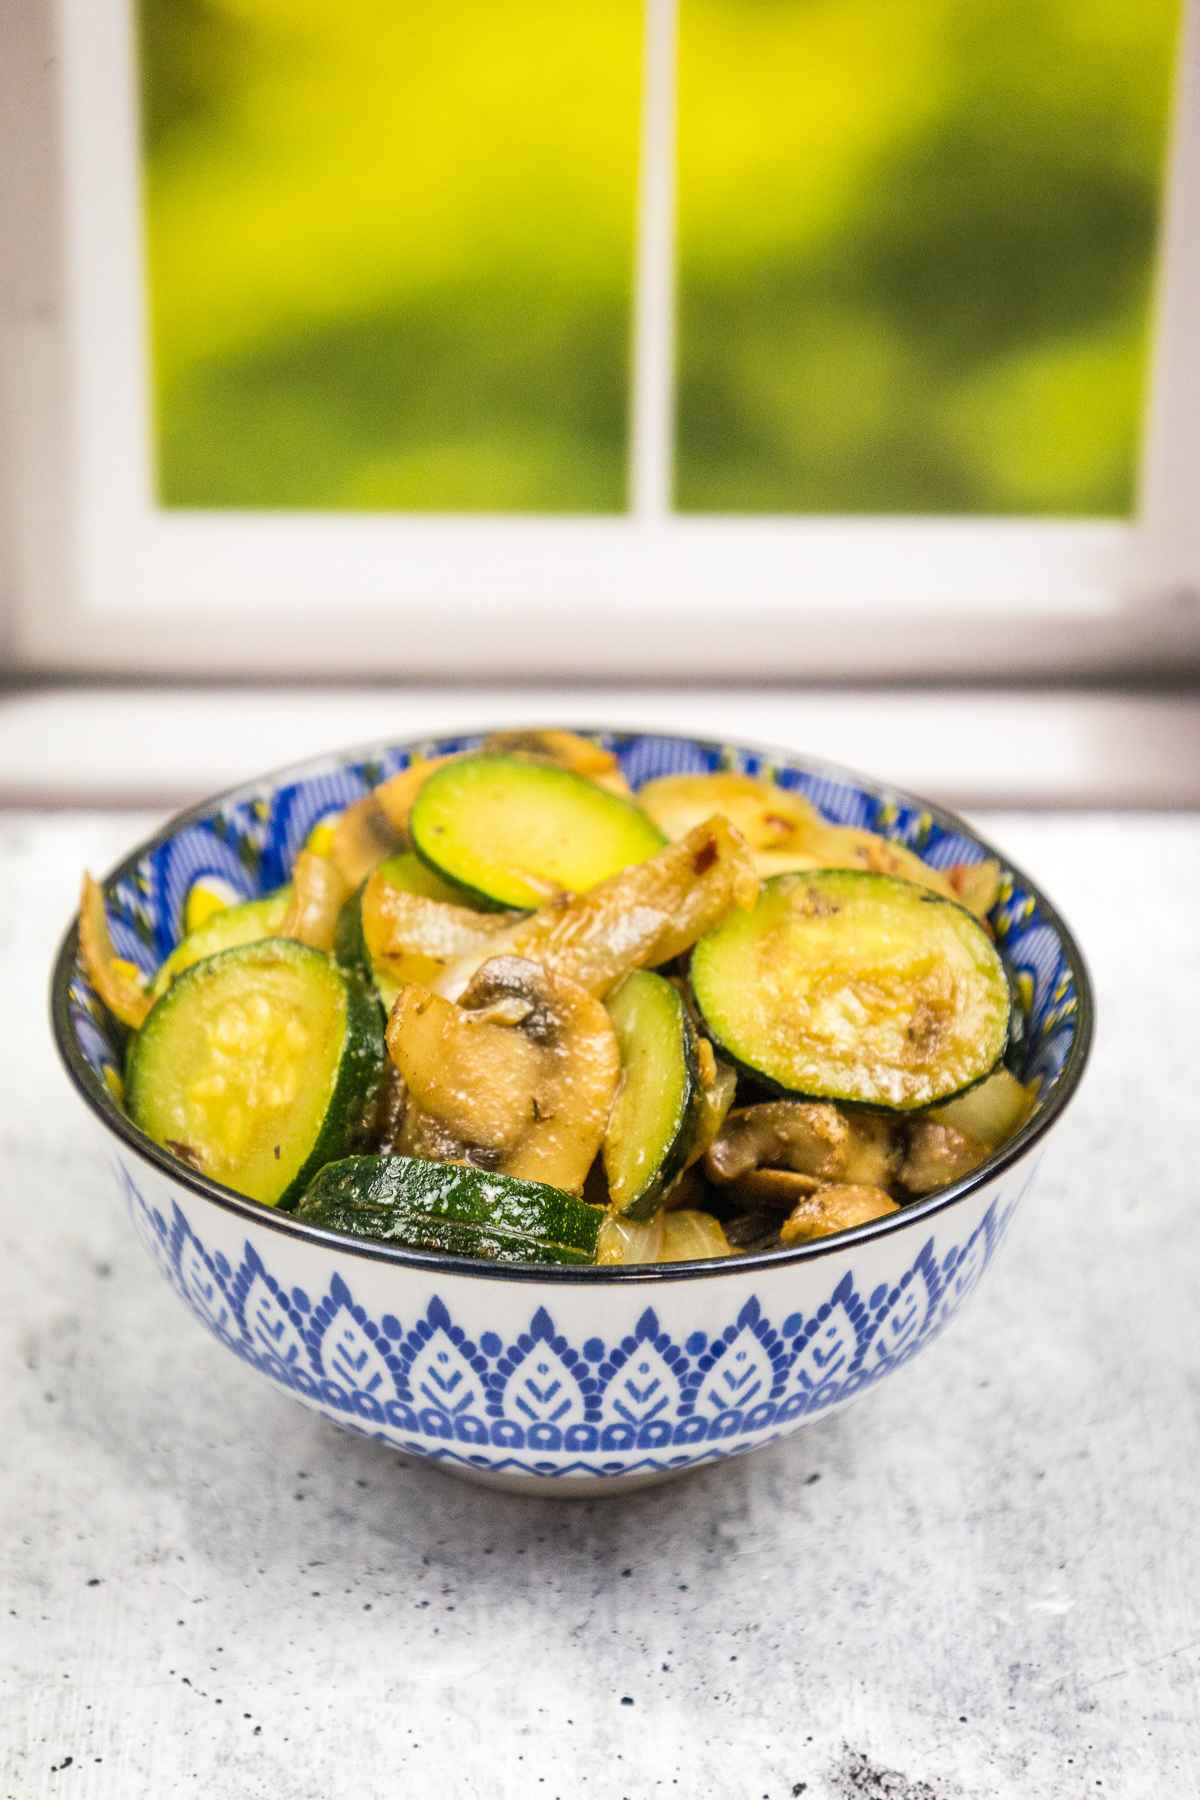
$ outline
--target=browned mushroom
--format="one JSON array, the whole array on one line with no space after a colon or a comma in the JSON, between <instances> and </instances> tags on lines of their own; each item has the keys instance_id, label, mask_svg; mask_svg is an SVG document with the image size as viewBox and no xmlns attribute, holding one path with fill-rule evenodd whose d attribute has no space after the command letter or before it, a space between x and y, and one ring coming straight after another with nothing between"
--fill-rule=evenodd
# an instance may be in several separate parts
<instances>
[{"instance_id":1,"label":"browned mushroom","mask_svg":"<svg viewBox=\"0 0 1200 1800\"><path fill-rule=\"evenodd\" d=\"M513 926L485 951L472 952L450 967L437 989L453 999L462 993L486 956L502 953L530 958L601 996L631 969L661 966L691 946L735 906L751 907L758 894L758 879L745 841L724 819L714 818L648 859L626 869L582 895L561 895Z\"/></svg>"},{"instance_id":2,"label":"browned mushroom","mask_svg":"<svg viewBox=\"0 0 1200 1800\"><path fill-rule=\"evenodd\" d=\"M732 1186L740 1203L756 1211L766 1209L777 1212L788 1212L804 1197L819 1190L823 1183L816 1177L789 1169L767 1168L751 1168L738 1177Z\"/></svg>"},{"instance_id":3,"label":"browned mushroom","mask_svg":"<svg viewBox=\"0 0 1200 1800\"><path fill-rule=\"evenodd\" d=\"M908 1147L897 1178L910 1194L926 1194L962 1178L980 1165L989 1154L988 1147L952 1126L926 1118L914 1121L908 1126Z\"/></svg>"},{"instance_id":4,"label":"browned mushroom","mask_svg":"<svg viewBox=\"0 0 1200 1800\"><path fill-rule=\"evenodd\" d=\"M579 1193L602 1140L619 1077L619 1052L605 1007L575 984L527 960L508 956L492 959L480 969L458 1005L417 986L403 986L393 1008L387 1031L388 1049L406 1084L410 1101L401 1138L406 1152L442 1160L464 1160Z\"/></svg>"},{"instance_id":5,"label":"browned mushroom","mask_svg":"<svg viewBox=\"0 0 1200 1800\"><path fill-rule=\"evenodd\" d=\"M706 1173L717 1183L740 1181L751 1169L766 1168L791 1170L824 1180L882 1186L893 1177L900 1156L892 1127L885 1119L866 1113L846 1114L831 1104L776 1100L744 1108L730 1114L706 1156Z\"/></svg>"},{"instance_id":6,"label":"browned mushroom","mask_svg":"<svg viewBox=\"0 0 1200 1800\"><path fill-rule=\"evenodd\" d=\"M780 1230L780 1241L784 1246L818 1239L900 1210L897 1204L883 1189L867 1185L835 1184L822 1187L815 1193L799 1200Z\"/></svg>"}]
</instances>

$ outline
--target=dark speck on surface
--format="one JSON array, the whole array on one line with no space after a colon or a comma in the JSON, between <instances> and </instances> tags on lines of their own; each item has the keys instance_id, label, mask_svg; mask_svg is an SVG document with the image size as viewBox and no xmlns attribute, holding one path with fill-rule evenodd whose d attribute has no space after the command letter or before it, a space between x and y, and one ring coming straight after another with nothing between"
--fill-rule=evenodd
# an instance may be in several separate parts
<instances>
[{"instance_id":1,"label":"dark speck on surface","mask_svg":"<svg viewBox=\"0 0 1200 1800\"><path fill-rule=\"evenodd\" d=\"M102 1578L94 1577L88 1579L86 1585L91 1588L97 1587L102 1584Z\"/></svg>"},{"instance_id":2,"label":"dark speck on surface","mask_svg":"<svg viewBox=\"0 0 1200 1800\"><path fill-rule=\"evenodd\" d=\"M634 1706L634 1699L630 1696L626 1695L621 1697L621 1705L626 1706Z\"/></svg>"},{"instance_id":3,"label":"dark speck on surface","mask_svg":"<svg viewBox=\"0 0 1200 1800\"><path fill-rule=\"evenodd\" d=\"M809 1486L813 1485L820 1481L821 1475L819 1471L814 1471L805 1478L804 1486Z\"/></svg>"}]
</instances>

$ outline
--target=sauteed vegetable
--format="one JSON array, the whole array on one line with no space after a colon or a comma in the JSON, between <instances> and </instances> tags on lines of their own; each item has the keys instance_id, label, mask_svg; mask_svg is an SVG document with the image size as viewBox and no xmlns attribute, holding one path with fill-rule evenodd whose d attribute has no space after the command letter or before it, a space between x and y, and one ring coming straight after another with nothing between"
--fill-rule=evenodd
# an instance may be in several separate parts
<instances>
[{"instance_id":1,"label":"sauteed vegetable","mask_svg":"<svg viewBox=\"0 0 1200 1800\"><path fill-rule=\"evenodd\" d=\"M124 1102L134 1123L191 1169L330 1230L498 1261L612 1265L713 1257L804 1243L882 1216L973 1171L1025 1122L1034 1099L1003 1061L1023 1022L1013 985L986 921L1001 879L992 861L934 871L909 850L863 829L832 826L802 797L765 779L732 773L662 777L631 794L611 753L567 731L499 733L478 751L415 762L318 829L281 891L215 912L184 938L149 981L113 954L99 886L84 876L79 949L93 988L129 1034Z\"/></svg>"}]
</instances>

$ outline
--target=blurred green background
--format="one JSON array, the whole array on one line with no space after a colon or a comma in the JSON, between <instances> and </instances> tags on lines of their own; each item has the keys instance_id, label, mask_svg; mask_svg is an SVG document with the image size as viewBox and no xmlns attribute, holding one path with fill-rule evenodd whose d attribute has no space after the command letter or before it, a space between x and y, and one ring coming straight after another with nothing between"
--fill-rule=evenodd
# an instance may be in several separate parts
<instances>
[{"instance_id":1,"label":"blurred green background","mask_svg":"<svg viewBox=\"0 0 1200 1800\"><path fill-rule=\"evenodd\" d=\"M592 8L530 0L443 0L435 9L389 0L139 0L148 282L160 499L173 506L530 512L622 510L628 487L632 302L643 12L632 0ZM1177 0L679 0L675 504L684 511L1122 514L1134 505Z\"/></svg>"},{"instance_id":2,"label":"blurred green background","mask_svg":"<svg viewBox=\"0 0 1200 1800\"><path fill-rule=\"evenodd\" d=\"M680 0L677 503L686 510L1126 514L1134 501L1178 0Z\"/></svg>"},{"instance_id":3,"label":"blurred green background","mask_svg":"<svg viewBox=\"0 0 1200 1800\"><path fill-rule=\"evenodd\" d=\"M566 9L552 0L437 0L436 6L377 0L140 0L147 243L160 498L169 506L600 511L621 509L626 495L631 290L643 19L637 0Z\"/></svg>"}]
</instances>

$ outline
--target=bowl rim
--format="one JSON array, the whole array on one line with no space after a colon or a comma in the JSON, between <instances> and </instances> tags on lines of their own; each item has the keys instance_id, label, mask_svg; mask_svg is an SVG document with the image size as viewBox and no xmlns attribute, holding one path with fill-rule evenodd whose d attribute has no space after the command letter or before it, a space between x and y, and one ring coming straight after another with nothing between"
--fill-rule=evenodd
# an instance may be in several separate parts
<instances>
[{"instance_id":1,"label":"bowl rim","mask_svg":"<svg viewBox=\"0 0 1200 1800\"><path fill-rule=\"evenodd\" d=\"M1013 1167L1037 1146L1077 1093L1091 1052L1095 1022L1095 993L1087 965L1073 932L1039 884L959 815L941 805L838 763L797 750L739 738L733 742L676 731L630 725L565 723L556 720L519 727L528 730L568 729L588 736L682 740L708 751L736 750L871 793L879 800L927 813L942 829L968 836L1031 893L1047 923L1056 930L1074 978L1077 1006L1074 1038L1049 1103L982 1164L962 1179L879 1219L795 1247L656 1265L572 1266L502 1264L351 1237L259 1203L184 1165L147 1137L129 1120L84 1058L69 1021L68 994L78 949L78 912L72 917L55 956L50 989L51 1025L56 1047L74 1088L105 1128L143 1161L203 1199L254 1224L357 1258L483 1280L596 1285L646 1284L786 1269L883 1239L951 1209ZM325 751L258 775L172 814L156 832L136 845L101 879L102 889L130 875L137 863L187 827L202 822L217 808L257 800L290 782L318 775L324 768L371 761L399 748L412 753L449 736L469 740L516 727L509 723L460 727Z\"/></svg>"}]
</instances>

